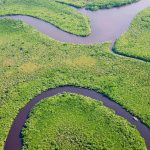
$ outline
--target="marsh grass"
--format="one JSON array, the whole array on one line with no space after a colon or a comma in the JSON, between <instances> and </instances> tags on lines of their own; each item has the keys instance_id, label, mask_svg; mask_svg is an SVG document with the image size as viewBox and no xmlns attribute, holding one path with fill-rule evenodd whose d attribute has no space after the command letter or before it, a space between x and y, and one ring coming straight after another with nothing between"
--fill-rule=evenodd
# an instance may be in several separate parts
<instances>
[{"instance_id":1,"label":"marsh grass","mask_svg":"<svg viewBox=\"0 0 150 150\"><path fill-rule=\"evenodd\" d=\"M85 7L87 9L95 11L94 10L109 8L107 9L114 7L118 7L124 5L131 4L131 3L139 1L140 0L55 0L58 2L62 3L76 7Z\"/></svg>"},{"instance_id":2,"label":"marsh grass","mask_svg":"<svg viewBox=\"0 0 150 150\"><path fill-rule=\"evenodd\" d=\"M103 104L93 99L75 94L63 93L50 98L44 99L36 105L29 115L29 119L28 119L22 132L23 136L23 150L52 149L64 149L62 150L73 149L71 150L80 149L82 150L87 149L107 149L111 150L118 149L137 149L146 150L144 142L140 135L135 128L124 119L115 115L113 111L103 106Z\"/></svg>"},{"instance_id":3,"label":"marsh grass","mask_svg":"<svg viewBox=\"0 0 150 150\"><path fill-rule=\"evenodd\" d=\"M150 8L148 8L144 10L137 15L130 26L127 32L124 33L116 42L113 48L115 52L125 55L133 57L147 61L149 61L150 63Z\"/></svg>"},{"instance_id":4,"label":"marsh grass","mask_svg":"<svg viewBox=\"0 0 150 150\"><path fill-rule=\"evenodd\" d=\"M86 36L90 34L91 32L89 21L88 17L79 13L72 8L69 7L65 5L58 3L54 1L42 0L43 1L37 0L22 0L24 1L18 0L4 0L3 4L0 5L0 15L11 14L21 14L33 16L39 18L48 22L65 31L70 33L82 36Z\"/></svg>"},{"instance_id":5,"label":"marsh grass","mask_svg":"<svg viewBox=\"0 0 150 150\"><path fill-rule=\"evenodd\" d=\"M124 57L121 57L115 54L110 53L109 48L109 43L96 44L90 45L78 45L58 42L40 33L31 27L20 21L9 19L1 19L0 22L0 84L0 149L2 149L13 120L18 112L29 100L42 91L54 87L67 84L90 88L105 94L117 102L136 116L138 117L146 124L150 127L150 105L149 101L150 95L149 89L150 85L150 64L145 62ZM23 51L19 49L23 47Z\"/></svg>"}]
</instances>

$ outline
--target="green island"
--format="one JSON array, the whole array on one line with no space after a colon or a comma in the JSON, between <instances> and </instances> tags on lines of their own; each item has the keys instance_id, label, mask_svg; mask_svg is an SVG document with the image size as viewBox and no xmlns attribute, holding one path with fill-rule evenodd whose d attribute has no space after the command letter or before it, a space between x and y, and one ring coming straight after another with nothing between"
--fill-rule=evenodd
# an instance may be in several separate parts
<instances>
[{"instance_id":1,"label":"green island","mask_svg":"<svg viewBox=\"0 0 150 150\"><path fill-rule=\"evenodd\" d=\"M4 148L3 147L12 123L18 112L24 106L35 96L45 90L62 85L74 85L89 88L99 92L103 93L139 118L150 128L150 77L150 63L118 55L110 52L110 42L85 45L65 43L57 41L41 33L35 29L21 21L6 18L0 20L0 106L0 150ZM46 124L53 123L50 119L46 121L47 114L40 117L40 113L52 113L47 109L43 109L53 102L57 104L57 100L60 101L63 99L62 106L67 105L70 109L71 103L79 106L77 100L80 104L82 100L87 108L87 112L83 112L82 116L95 106L99 108L89 113L102 113L102 116L95 116L96 119L103 119L104 123L101 127L102 132L105 136L109 134L112 141L110 142L104 141L105 145L99 145L96 139L92 143L88 143L77 134L82 145L89 146L92 144L102 147L116 146L114 141L113 136L119 140L124 139L125 145L120 141L120 146L127 146L129 150L138 148L145 149L145 145L137 130L124 119L116 115L109 109L105 107L99 102L94 102L89 98L77 95L69 94L65 94L49 98L45 101L39 103L32 111L26 125L28 127L23 129L23 141L25 142L24 149L27 149L26 144L31 145L42 139L36 139L32 141L34 133L31 126L39 119L43 119L43 122L38 122L35 127L45 128ZM33 0L27 0L23 1L19 0L0 0L0 14L25 14L37 17L53 24L63 30L74 34L84 36L89 34L90 30L88 18L78 13L73 9L68 6L56 2ZM128 32L123 35L115 44L115 52L144 59L149 61L149 41L148 37L149 31L149 18L150 12L147 8L136 17L130 27ZM133 38L134 47L133 49L131 43L127 42L126 38L129 39ZM53 124L51 124L51 128L46 127L47 132L53 130ZM86 129L82 131L86 136L91 135L92 130L88 135ZM134 28L139 36L131 34ZM73 135L76 134L76 129L82 129L75 126ZM79 126L82 122L80 118L73 118L79 120ZM49 141L42 137L46 145ZM38 129L35 137L39 138ZM99 124L103 122L93 121L92 125L95 122ZM54 139L52 144L57 145ZM63 131L70 134L69 130ZM108 120L110 124L106 127ZM28 134L31 128L31 135ZM110 127L115 127L117 131ZM129 0L123 0L125 1L129 3ZM51 109L57 109L51 106ZM65 111L70 112L63 107ZM93 117L88 116L90 120ZM121 43L125 43L123 47ZM135 54L134 48L137 50Z\"/></svg>"},{"instance_id":2,"label":"green island","mask_svg":"<svg viewBox=\"0 0 150 150\"><path fill-rule=\"evenodd\" d=\"M110 149L108 150L121 149L127 150L132 149L137 149L146 150L144 142L137 130L124 119L115 115L113 111L103 106L102 103L89 98L73 94L65 93L43 100L38 104L34 108L30 113L29 118L26 123L25 127L22 132L23 132L23 150L34 150L41 149L46 150L49 148L53 150L65 149L63 150L71 149L98 149Z\"/></svg>"},{"instance_id":3,"label":"green island","mask_svg":"<svg viewBox=\"0 0 150 150\"><path fill-rule=\"evenodd\" d=\"M148 8L144 10L137 15L132 23L129 28L128 31L123 34L116 42L113 48L114 51L123 55L134 57L140 59L147 61L150 61L150 8Z\"/></svg>"},{"instance_id":4,"label":"green island","mask_svg":"<svg viewBox=\"0 0 150 150\"><path fill-rule=\"evenodd\" d=\"M56 2L61 2L59 3L70 5L76 7L80 7L78 8L85 7L87 9L91 10L95 10L109 8L107 9L114 7L119 7L123 5L131 4L131 3L139 1L140 0L56 0Z\"/></svg>"}]
</instances>

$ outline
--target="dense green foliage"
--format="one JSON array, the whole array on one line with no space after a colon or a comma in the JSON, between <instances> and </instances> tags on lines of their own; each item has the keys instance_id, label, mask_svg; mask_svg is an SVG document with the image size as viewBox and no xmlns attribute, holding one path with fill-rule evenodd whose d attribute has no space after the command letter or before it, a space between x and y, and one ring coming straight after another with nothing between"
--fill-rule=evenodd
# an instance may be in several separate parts
<instances>
[{"instance_id":1,"label":"dense green foliage","mask_svg":"<svg viewBox=\"0 0 150 150\"><path fill-rule=\"evenodd\" d=\"M125 55L130 56L141 59L148 61L150 61L150 8L148 8L138 14L133 21L127 32L124 33L116 42L114 46L114 51L121 54Z\"/></svg>"},{"instance_id":2,"label":"dense green foliage","mask_svg":"<svg viewBox=\"0 0 150 150\"><path fill-rule=\"evenodd\" d=\"M51 23L52 24L65 31L68 32L78 35L85 36L91 33L90 28L89 21L87 17L79 13L73 9L67 6L53 1L43 0L4 0L2 1L0 0L1 1L0 8L0 15L9 14L20 14L31 15L38 18L42 19Z\"/></svg>"},{"instance_id":3,"label":"dense green foliage","mask_svg":"<svg viewBox=\"0 0 150 150\"><path fill-rule=\"evenodd\" d=\"M81 149L79 150L89 149L94 150L92 149L103 150L101 149L117 150L121 149L125 150L134 149L146 150L145 144L143 140L137 130L124 119L118 116L113 112L109 109L105 107L99 102L89 98L73 94L64 93L47 99L42 100L31 112L22 133L23 135L23 140L24 150L36 150L40 149L45 150L50 149L74 150Z\"/></svg>"},{"instance_id":4,"label":"dense green foliage","mask_svg":"<svg viewBox=\"0 0 150 150\"><path fill-rule=\"evenodd\" d=\"M85 7L87 9L94 10L106 8L118 7L123 5L130 4L134 2L140 1L138 0L57 0L55 1L70 5L77 7Z\"/></svg>"},{"instance_id":5,"label":"dense green foliage","mask_svg":"<svg viewBox=\"0 0 150 150\"><path fill-rule=\"evenodd\" d=\"M95 90L106 94L111 98L119 103L135 115L142 119L142 121L150 127L150 91L149 93L150 85L150 63L148 63L137 60L119 56L115 54L110 53L109 48L109 43L90 45L78 45L58 42L38 32L20 21L16 21L9 19L1 19L0 22L0 91L0 149L2 149L4 142L6 138L12 122L20 108L22 108L29 100L42 91L49 88L67 84L72 85L76 85L84 87L88 87Z\"/></svg>"}]
</instances>

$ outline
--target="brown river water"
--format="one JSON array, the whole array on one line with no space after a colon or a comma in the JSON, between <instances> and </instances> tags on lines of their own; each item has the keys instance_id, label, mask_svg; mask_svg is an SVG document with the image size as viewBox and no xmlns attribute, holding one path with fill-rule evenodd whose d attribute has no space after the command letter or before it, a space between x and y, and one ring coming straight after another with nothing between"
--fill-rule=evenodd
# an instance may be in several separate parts
<instances>
[{"instance_id":1,"label":"brown river water","mask_svg":"<svg viewBox=\"0 0 150 150\"><path fill-rule=\"evenodd\" d=\"M63 42L67 42L81 44L87 44L108 41L114 43L117 38L124 32L127 30L131 22L137 13L145 8L150 7L150 0L142 0L136 3L117 8L99 10L97 11L90 11L83 9L77 9L78 12L85 14L90 18L91 26L92 31L90 35L86 37L82 37L71 34L63 31L54 26L49 23L34 17L17 14L12 14L0 17L3 18L8 16L15 19L19 19L34 27L39 31L59 41ZM44 98L56 95L57 94L65 92L75 93L90 97L94 99L102 101L104 105L114 110L116 114L123 117L128 120L131 124L135 125L141 135L145 140L146 145L148 150L150 150L150 129L139 120L136 120L133 115L124 109L118 104L110 99L108 97L96 92L96 91L78 87L73 86L69 86L65 86L59 87L45 91L35 97L24 107L19 111L12 125L5 143L4 150L20 150L22 146L21 135L21 131L24 125L30 111L34 106L37 103Z\"/></svg>"}]
</instances>

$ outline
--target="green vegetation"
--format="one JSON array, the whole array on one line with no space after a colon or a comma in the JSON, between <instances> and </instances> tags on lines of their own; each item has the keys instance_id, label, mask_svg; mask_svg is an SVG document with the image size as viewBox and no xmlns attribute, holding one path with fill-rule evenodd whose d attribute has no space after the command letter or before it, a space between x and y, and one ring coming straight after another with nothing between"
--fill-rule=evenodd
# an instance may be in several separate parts
<instances>
[{"instance_id":1,"label":"green vegetation","mask_svg":"<svg viewBox=\"0 0 150 150\"><path fill-rule=\"evenodd\" d=\"M51 149L73 150L78 149L95 149L99 150L106 149L113 150L118 149L131 150L135 149L146 150L144 141L141 137L137 130L124 119L116 115L109 109L105 107L99 102L89 98L73 94L64 93L60 95L45 99L37 105L31 112L25 126L23 130L23 150L35 150L40 149L44 150Z\"/></svg>"},{"instance_id":2,"label":"green vegetation","mask_svg":"<svg viewBox=\"0 0 150 150\"><path fill-rule=\"evenodd\" d=\"M20 21L15 21L11 19L1 19L0 22L0 91L0 149L3 149L3 145L9 131L12 122L20 108L22 108L29 100L42 91L48 89L48 88L66 84L87 87L106 94L111 98L116 101L135 115L139 117L146 124L150 127L150 91L149 93L150 85L150 63L119 56L115 54L110 53L109 48L109 43L90 45L78 45L58 42L40 33L31 27Z\"/></svg>"},{"instance_id":3,"label":"green vegetation","mask_svg":"<svg viewBox=\"0 0 150 150\"><path fill-rule=\"evenodd\" d=\"M141 59L148 61L150 61L150 8L148 8L138 14L133 21L128 31L121 36L116 42L113 49L114 49L115 52L125 55L130 56Z\"/></svg>"},{"instance_id":4,"label":"green vegetation","mask_svg":"<svg viewBox=\"0 0 150 150\"><path fill-rule=\"evenodd\" d=\"M84 36L85 36L91 33L88 17L85 16L79 13L73 9L67 6L53 1L43 0L4 0L2 1L0 0L0 15L11 14L19 14L30 15L44 20L47 21L61 29L67 32L69 32L77 35Z\"/></svg>"},{"instance_id":5,"label":"green vegetation","mask_svg":"<svg viewBox=\"0 0 150 150\"><path fill-rule=\"evenodd\" d=\"M66 4L77 7L85 7L87 9L94 10L108 8L117 7L128 4L132 4L131 3L139 1L140 0L55 0L58 2Z\"/></svg>"}]
</instances>

